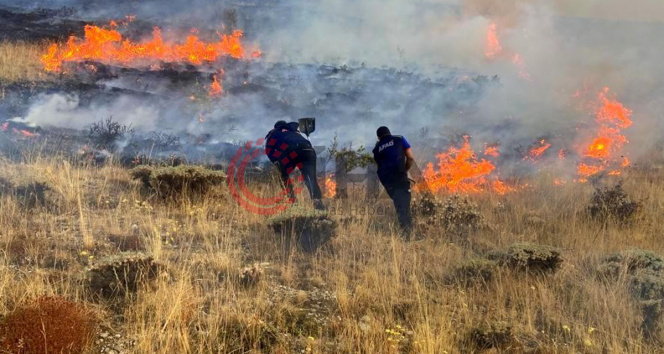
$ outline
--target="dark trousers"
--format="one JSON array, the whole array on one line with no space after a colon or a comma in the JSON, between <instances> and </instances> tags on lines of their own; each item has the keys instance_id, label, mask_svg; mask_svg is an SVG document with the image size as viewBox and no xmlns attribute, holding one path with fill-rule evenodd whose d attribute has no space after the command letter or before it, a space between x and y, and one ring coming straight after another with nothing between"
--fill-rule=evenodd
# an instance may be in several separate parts
<instances>
[{"instance_id":1,"label":"dark trousers","mask_svg":"<svg viewBox=\"0 0 664 354\"><path fill-rule=\"evenodd\" d=\"M317 181L316 160L317 160L315 151L312 149L300 149L294 150L297 154L297 157L295 158L286 165L281 162L279 164L282 180L286 186L290 198L295 200L295 195L293 191L293 185L288 185L289 174L289 170L298 166L304 182L308 189L312 200L316 209L324 209L324 206L322 202L322 193Z\"/></svg>"},{"instance_id":2,"label":"dark trousers","mask_svg":"<svg viewBox=\"0 0 664 354\"><path fill-rule=\"evenodd\" d=\"M412 228L411 199L411 193L410 189L400 188L389 188L385 187L388 194L393 201L396 211L398 219L399 224L405 237L409 239Z\"/></svg>"}]
</instances>

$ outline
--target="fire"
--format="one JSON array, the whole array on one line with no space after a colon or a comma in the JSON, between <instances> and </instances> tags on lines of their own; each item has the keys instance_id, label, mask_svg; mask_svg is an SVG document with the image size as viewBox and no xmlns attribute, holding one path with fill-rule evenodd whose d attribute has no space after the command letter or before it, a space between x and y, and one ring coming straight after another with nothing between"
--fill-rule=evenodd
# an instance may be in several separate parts
<instances>
[{"instance_id":1,"label":"fire","mask_svg":"<svg viewBox=\"0 0 664 354\"><path fill-rule=\"evenodd\" d=\"M219 79L218 80L218 75L214 75L213 77L213 81L208 92L209 96L214 98L219 97L223 94L223 88L221 83ZM224 71L220 72L220 75L224 73L222 72Z\"/></svg>"},{"instance_id":2,"label":"fire","mask_svg":"<svg viewBox=\"0 0 664 354\"><path fill-rule=\"evenodd\" d=\"M497 27L496 23L492 23L489 27L486 35L485 54L486 59L492 59L502 53L503 49L497 31Z\"/></svg>"},{"instance_id":3,"label":"fire","mask_svg":"<svg viewBox=\"0 0 664 354\"><path fill-rule=\"evenodd\" d=\"M512 63L517 67L518 73L519 78L530 81L532 77L528 71L526 70L526 66L525 61L521 54L517 53L515 53L512 58Z\"/></svg>"},{"instance_id":4,"label":"fire","mask_svg":"<svg viewBox=\"0 0 664 354\"><path fill-rule=\"evenodd\" d=\"M595 113L595 120L599 127L597 134L581 153L586 161L580 162L577 166L577 172L582 183L589 177L604 171L609 170L608 175L621 175L620 168L628 167L630 163L628 158L623 156L619 157L617 156L620 152L624 144L628 143L628 139L622 134L622 130L630 127L633 123L631 119L632 111L619 102L608 97L609 88L605 88L598 94L599 106Z\"/></svg>"},{"instance_id":5,"label":"fire","mask_svg":"<svg viewBox=\"0 0 664 354\"><path fill-rule=\"evenodd\" d=\"M558 159L560 160L564 160L566 157L566 153L565 149L560 149L558 152Z\"/></svg>"},{"instance_id":6,"label":"fire","mask_svg":"<svg viewBox=\"0 0 664 354\"><path fill-rule=\"evenodd\" d=\"M485 148L484 155L485 156L498 157L499 155L499 150L498 146L488 146Z\"/></svg>"},{"instance_id":7,"label":"fire","mask_svg":"<svg viewBox=\"0 0 664 354\"><path fill-rule=\"evenodd\" d=\"M95 61L105 64L129 67L144 66L152 66L163 62L168 63L185 63L200 65L206 62L211 63L222 57L228 56L233 58L240 59L245 57L245 49L241 41L244 32L237 30L229 35L220 35L219 42L205 42L196 35L197 30L193 29L184 42L180 44L163 40L161 28L155 27L151 39L140 42L133 42L112 27L107 29L91 25L86 25L84 38L70 37L65 45L55 44L51 45L41 59L46 71L53 72L60 72L65 62Z\"/></svg>"},{"instance_id":8,"label":"fire","mask_svg":"<svg viewBox=\"0 0 664 354\"><path fill-rule=\"evenodd\" d=\"M545 140L546 139L541 139L537 145L533 147L529 150L528 156L524 157L524 160L528 159L535 160L541 157L552 145Z\"/></svg>"},{"instance_id":9,"label":"fire","mask_svg":"<svg viewBox=\"0 0 664 354\"><path fill-rule=\"evenodd\" d=\"M334 198L336 195L336 181L335 183L329 175L325 179L325 193L324 197L327 198Z\"/></svg>"},{"instance_id":10,"label":"fire","mask_svg":"<svg viewBox=\"0 0 664 354\"><path fill-rule=\"evenodd\" d=\"M554 181L554 185L557 186L562 186L567 184L567 180L559 178L556 178Z\"/></svg>"},{"instance_id":11,"label":"fire","mask_svg":"<svg viewBox=\"0 0 664 354\"><path fill-rule=\"evenodd\" d=\"M490 188L502 195L511 189L506 186L500 181L491 177L492 172L497 168L491 162L483 159L478 159L470 145L469 140L469 136L464 136L464 141L460 148L452 147L446 152L437 155L438 162L436 171L433 164L429 163L423 174L425 180L432 192L436 192L443 190L453 193L471 193L480 192L485 189Z\"/></svg>"}]
</instances>

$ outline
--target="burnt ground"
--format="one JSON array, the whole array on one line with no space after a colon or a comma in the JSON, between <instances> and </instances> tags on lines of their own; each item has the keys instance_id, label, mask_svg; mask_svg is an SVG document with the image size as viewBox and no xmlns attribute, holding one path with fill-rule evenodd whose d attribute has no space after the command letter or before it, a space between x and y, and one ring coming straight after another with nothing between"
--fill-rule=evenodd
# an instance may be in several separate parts
<instances>
[{"instance_id":1,"label":"burnt ground","mask_svg":"<svg viewBox=\"0 0 664 354\"><path fill-rule=\"evenodd\" d=\"M74 9L63 8L59 10L39 9L28 13L4 8L0 8L0 40L25 41L66 40L69 36L74 35L79 36L83 34L83 30L86 23L87 22L66 18L74 14Z\"/></svg>"}]
</instances>

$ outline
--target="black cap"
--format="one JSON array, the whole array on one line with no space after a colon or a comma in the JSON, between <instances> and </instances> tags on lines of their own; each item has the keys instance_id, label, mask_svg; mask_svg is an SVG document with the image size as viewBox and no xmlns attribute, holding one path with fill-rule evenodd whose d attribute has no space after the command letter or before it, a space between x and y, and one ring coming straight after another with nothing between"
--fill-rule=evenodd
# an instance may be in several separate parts
<instances>
[{"instance_id":1,"label":"black cap","mask_svg":"<svg viewBox=\"0 0 664 354\"><path fill-rule=\"evenodd\" d=\"M388 127L384 126L382 126L377 129L377 134L378 138L381 138L388 135L391 135L391 133Z\"/></svg>"},{"instance_id":2,"label":"black cap","mask_svg":"<svg viewBox=\"0 0 664 354\"><path fill-rule=\"evenodd\" d=\"M275 123L274 128L277 128L283 126L287 124L286 121L282 120L280 120Z\"/></svg>"}]
</instances>

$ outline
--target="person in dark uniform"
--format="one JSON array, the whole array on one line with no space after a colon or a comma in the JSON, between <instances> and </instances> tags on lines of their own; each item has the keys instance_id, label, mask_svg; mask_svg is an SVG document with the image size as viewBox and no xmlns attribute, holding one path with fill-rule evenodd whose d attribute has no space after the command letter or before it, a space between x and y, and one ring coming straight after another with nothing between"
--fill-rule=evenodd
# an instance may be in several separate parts
<instances>
[{"instance_id":1,"label":"person in dark uniform","mask_svg":"<svg viewBox=\"0 0 664 354\"><path fill-rule=\"evenodd\" d=\"M296 168L298 168L308 189L315 208L321 210L325 208L322 202L322 193L317 181L316 163L317 159L316 153L310 142L302 136L298 130L300 124L296 122L287 123L284 121L278 121L266 137L266 152L270 161L276 164L279 168L283 182L291 199L295 199L292 185L288 183L289 175Z\"/></svg>"},{"instance_id":2,"label":"person in dark uniform","mask_svg":"<svg viewBox=\"0 0 664 354\"><path fill-rule=\"evenodd\" d=\"M378 167L377 171L379 179L390 197L393 201L398 217L398 221L405 238L409 240L412 227L411 200L411 182L407 173L414 163L414 158L409 143L404 137L393 135L387 127L383 126L377 129L377 136L379 140L373 150L374 159Z\"/></svg>"}]
</instances>

